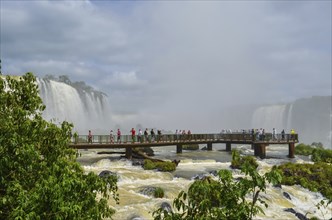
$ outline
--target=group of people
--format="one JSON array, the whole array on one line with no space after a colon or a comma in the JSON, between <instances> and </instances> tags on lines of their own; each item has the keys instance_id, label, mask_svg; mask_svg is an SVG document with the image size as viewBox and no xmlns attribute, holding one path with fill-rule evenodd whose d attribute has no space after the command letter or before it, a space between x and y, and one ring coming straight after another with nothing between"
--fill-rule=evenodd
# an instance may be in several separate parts
<instances>
[{"instance_id":1,"label":"group of people","mask_svg":"<svg viewBox=\"0 0 332 220\"><path fill-rule=\"evenodd\" d=\"M150 142L158 141L162 140L162 134L161 130L157 130L157 136L154 130L152 128L150 132L147 127L143 133L142 129L139 129L137 133L133 127L130 131L132 142L147 142L152 141ZM117 138L116 141L117 143L121 143L122 142L121 137L121 130L119 129L117 129L117 133L116 134ZM115 143L114 138L114 133L112 129L110 132L110 141L111 143ZM136 139L137 137L137 141Z\"/></svg>"},{"instance_id":2,"label":"group of people","mask_svg":"<svg viewBox=\"0 0 332 220\"><path fill-rule=\"evenodd\" d=\"M284 128L279 135L276 128L272 128L272 133L267 134L263 128L259 128L261 129L241 130L242 134L247 134L251 136L253 140L261 140L259 141L271 140L276 141L288 139L295 139L296 135L294 128L290 130L290 136L286 136ZM153 129L149 130L147 127L143 132L140 128L137 133L133 127L130 131L131 136L131 140L133 143L136 142L142 143L145 142L165 141L162 134L161 130L157 130L157 135ZM187 140L191 140L192 134L190 130L186 131L187 130L178 130L178 128L175 132L174 139L176 141ZM122 143L121 136L121 131L118 127L116 134L116 143ZM115 135L112 129L110 132L110 143L115 143ZM93 136L91 130L89 130L88 137L88 143L92 143ZM221 131L221 135L225 134L234 133L229 129L225 129Z\"/></svg>"},{"instance_id":3,"label":"group of people","mask_svg":"<svg viewBox=\"0 0 332 220\"><path fill-rule=\"evenodd\" d=\"M273 128L272 131L271 136L269 136L269 140L270 139L274 141L285 140L286 138L286 134L284 128L280 133L277 133L277 129L275 128ZM266 134L265 129L261 128L259 129L252 129L252 137L256 139L257 140L263 141L266 140ZM295 139L295 134L296 134L294 129L291 129L290 132L290 139Z\"/></svg>"}]
</instances>

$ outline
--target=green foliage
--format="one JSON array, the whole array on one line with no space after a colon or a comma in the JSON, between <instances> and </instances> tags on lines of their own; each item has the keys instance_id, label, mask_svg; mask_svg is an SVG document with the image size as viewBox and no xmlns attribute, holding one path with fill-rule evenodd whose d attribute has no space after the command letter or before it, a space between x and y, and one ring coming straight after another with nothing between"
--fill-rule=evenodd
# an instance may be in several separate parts
<instances>
[{"instance_id":1,"label":"green foliage","mask_svg":"<svg viewBox=\"0 0 332 220\"><path fill-rule=\"evenodd\" d=\"M36 80L32 73L28 73L18 79L7 76L5 80L0 77L0 199L0 219L101 219L107 217L111 217L114 212L106 203L111 195L118 202L116 177L99 178L96 174L91 173L85 174L79 163L75 161L78 153L68 145L72 127L70 123L64 122L59 126L44 120L41 114L45 108L39 95Z\"/></svg>"},{"instance_id":2,"label":"green foliage","mask_svg":"<svg viewBox=\"0 0 332 220\"><path fill-rule=\"evenodd\" d=\"M332 150L326 149L324 149L322 144L319 141L318 143L314 142L310 147L310 145L306 145L302 143L296 146L295 149L295 153L299 155L304 155L309 156L307 155L312 155L312 156L311 160L314 162L321 162L332 163Z\"/></svg>"},{"instance_id":3,"label":"green foliage","mask_svg":"<svg viewBox=\"0 0 332 220\"><path fill-rule=\"evenodd\" d=\"M314 149L312 146L303 144L304 143L301 143L295 146L295 154L299 155L303 155L308 156L312 154L312 152Z\"/></svg>"},{"instance_id":4,"label":"green foliage","mask_svg":"<svg viewBox=\"0 0 332 220\"><path fill-rule=\"evenodd\" d=\"M317 162L321 162L332 163L332 150L327 149L317 148L318 149L314 149L312 153L312 161Z\"/></svg>"},{"instance_id":5,"label":"green foliage","mask_svg":"<svg viewBox=\"0 0 332 220\"><path fill-rule=\"evenodd\" d=\"M185 219L189 220L198 219L251 219L260 212L264 213L262 208L257 204L259 203L267 207L267 205L264 200L259 197L260 192L265 192L267 182L271 182L275 184L281 181L281 174L274 170L262 176L257 171L255 167L249 165L247 166L242 166L241 171L247 176L238 180L233 179L231 171L227 170L220 170L218 173L218 179L216 180L212 179L212 177L206 177L200 180L196 180L190 187L187 194L183 190L174 201L173 205L177 212L169 213L161 208L153 212L153 216L155 220L164 219ZM247 198L251 196L251 200Z\"/></svg>"},{"instance_id":6,"label":"green foliage","mask_svg":"<svg viewBox=\"0 0 332 220\"><path fill-rule=\"evenodd\" d=\"M321 163L309 164L297 164L289 163L283 164L279 166L274 166L273 169L278 170L282 173L282 184L287 185L291 185L298 184L312 191L321 193L330 201L332 201L332 165L325 163L319 162Z\"/></svg>"},{"instance_id":7,"label":"green foliage","mask_svg":"<svg viewBox=\"0 0 332 220\"><path fill-rule=\"evenodd\" d=\"M185 144L187 145L182 145L182 149L185 150L199 150L199 145L197 144Z\"/></svg>"},{"instance_id":8,"label":"green foliage","mask_svg":"<svg viewBox=\"0 0 332 220\"><path fill-rule=\"evenodd\" d=\"M164 196L164 190L162 188L158 187L157 187L154 192L154 197L157 198L163 198Z\"/></svg>"},{"instance_id":9,"label":"green foliage","mask_svg":"<svg viewBox=\"0 0 332 220\"><path fill-rule=\"evenodd\" d=\"M241 157L240 154L241 153L237 150L235 149L233 150L232 151L232 156L231 167L234 169L241 169L242 166L246 166L249 165L254 167L255 168L259 167L258 166L258 164L256 160L253 156L245 156Z\"/></svg>"},{"instance_id":10,"label":"green foliage","mask_svg":"<svg viewBox=\"0 0 332 220\"><path fill-rule=\"evenodd\" d=\"M175 170L176 170L176 164L172 162L166 161L158 161L154 162L150 160L146 159L144 162L143 168L146 170L150 170L157 169L160 171L167 172L171 172Z\"/></svg>"}]
</instances>

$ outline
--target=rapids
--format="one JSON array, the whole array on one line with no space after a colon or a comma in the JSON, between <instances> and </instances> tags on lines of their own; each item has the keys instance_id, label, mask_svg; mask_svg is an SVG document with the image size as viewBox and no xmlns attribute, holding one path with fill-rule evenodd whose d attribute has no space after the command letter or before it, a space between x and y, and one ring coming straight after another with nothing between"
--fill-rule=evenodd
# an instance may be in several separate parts
<instances>
[{"instance_id":1,"label":"rapids","mask_svg":"<svg viewBox=\"0 0 332 220\"><path fill-rule=\"evenodd\" d=\"M152 219L152 212L160 207L164 201L172 205L173 200L181 190L187 190L191 183L193 183L195 177L205 175L212 175L213 171L224 169L231 170L230 167L231 156L229 152L224 151L225 146L221 144L219 145L214 145L212 151L185 151L181 154L176 154L175 146L159 147L153 148L157 158L181 160L176 170L171 173L146 170L139 166L133 166L131 161L121 158L121 154L114 153L114 151L121 152L121 149L111 150L107 149L79 150L80 156L78 160L82 165L86 172L93 172L97 174L104 170L109 170L116 173L119 177L118 186L118 191L120 198L120 204L115 204L114 200L110 199L109 203L116 211L113 219L120 220L143 219L148 220ZM281 188L268 186L266 192L259 195L264 198L269 205L267 209L263 208L266 213L257 215L254 219L298 219L294 213L283 211L288 208L309 218L314 216L320 219L330 219L332 216L332 205L326 208L317 209L315 205L321 201L324 197L319 193L315 193L296 185L294 186L282 186ZM303 163L308 162L308 158L301 158L299 157L292 159L286 157L288 150L287 146L267 147L267 154L268 158L263 160L258 159L259 167L259 172L263 173L268 171L274 165L278 165L290 161L297 163ZM155 198L139 193L142 188L147 186L164 188L165 194L165 198ZM236 146L242 153L248 155L253 155L253 152L249 146ZM237 170L233 170L233 176L236 177L243 175ZM97 154L101 151L105 152L113 150L113 154ZM286 193L291 199L285 198Z\"/></svg>"}]
</instances>

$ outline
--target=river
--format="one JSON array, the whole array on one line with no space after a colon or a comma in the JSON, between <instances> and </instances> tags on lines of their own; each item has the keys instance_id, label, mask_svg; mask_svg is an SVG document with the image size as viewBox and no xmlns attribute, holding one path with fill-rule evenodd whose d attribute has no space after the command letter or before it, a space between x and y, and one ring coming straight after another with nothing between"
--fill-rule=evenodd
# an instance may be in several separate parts
<instances>
[{"instance_id":1,"label":"river","mask_svg":"<svg viewBox=\"0 0 332 220\"><path fill-rule=\"evenodd\" d=\"M230 169L231 154L225 151L225 145L221 144L215 144L212 151L184 151L180 154L176 154L176 146L156 147L153 148L156 158L171 160L181 160L176 170L172 173L166 172L160 172L152 170L145 170L140 166L133 166L131 161L120 157L122 154L115 153L123 150L119 149L114 150L106 149L80 150L80 156L78 160L81 164L86 172L93 172L97 174L104 170L108 170L117 173L119 180L118 182L119 204L115 204L114 200L110 199L109 204L117 211L112 219L119 220L148 220L152 219L152 212L160 207L163 202L171 203L181 190L187 190L191 183L193 183L195 177L205 175L210 175L214 171L222 169L232 170L234 177L241 175L239 171ZM259 194L267 201L268 209L264 208L265 214L259 214L254 219L299 219L294 213L283 211L287 208L291 208L298 213L305 215L309 218L314 216L320 219L328 219L332 218L332 204L328 207L319 209L315 206L318 203L324 198L321 194L312 192L300 186L297 185L293 186L282 186L282 188L268 186L266 193ZM291 159L287 158L288 150L288 145L281 146L275 145L266 148L267 159L257 159L259 164L258 168L260 173L266 172L274 165L278 165L286 162L303 163L309 162L308 157L298 157ZM142 188L148 186L164 188L165 194L165 198L154 198L141 193ZM232 148L238 148L243 154L250 155L254 155L253 151L250 146L232 145ZM284 194L288 194L291 198L286 198ZM108 152L101 155L100 152ZM205 147L202 144L200 148Z\"/></svg>"}]
</instances>

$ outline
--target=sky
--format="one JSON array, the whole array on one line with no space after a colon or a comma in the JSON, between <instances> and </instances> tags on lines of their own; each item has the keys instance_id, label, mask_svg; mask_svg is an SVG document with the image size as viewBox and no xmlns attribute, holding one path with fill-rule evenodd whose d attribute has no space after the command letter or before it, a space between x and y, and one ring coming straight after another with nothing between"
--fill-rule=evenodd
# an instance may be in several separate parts
<instances>
[{"instance_id":1,"label":"sky","mask_svg":"<svg viewBox=\"0 0 332 220\"><path fill-rule=\"evenodd\" d=\"M300 98L331 95L331 56L332 52L331 39L331 1L127 1L105 1L86 0L82 1L30 0L0 0L1 31L0 46L2 72L6 74L21 75L27 72L32 72L41 77L47 74L60 75L68 75L72 81L83 81L97 90L107 93L110 100L112 113L116 122L124 121L168 128L180 127L219 126L221 115L230 107L255 104L264 105L290 102Z\"/></svg>"}]
</instances>

